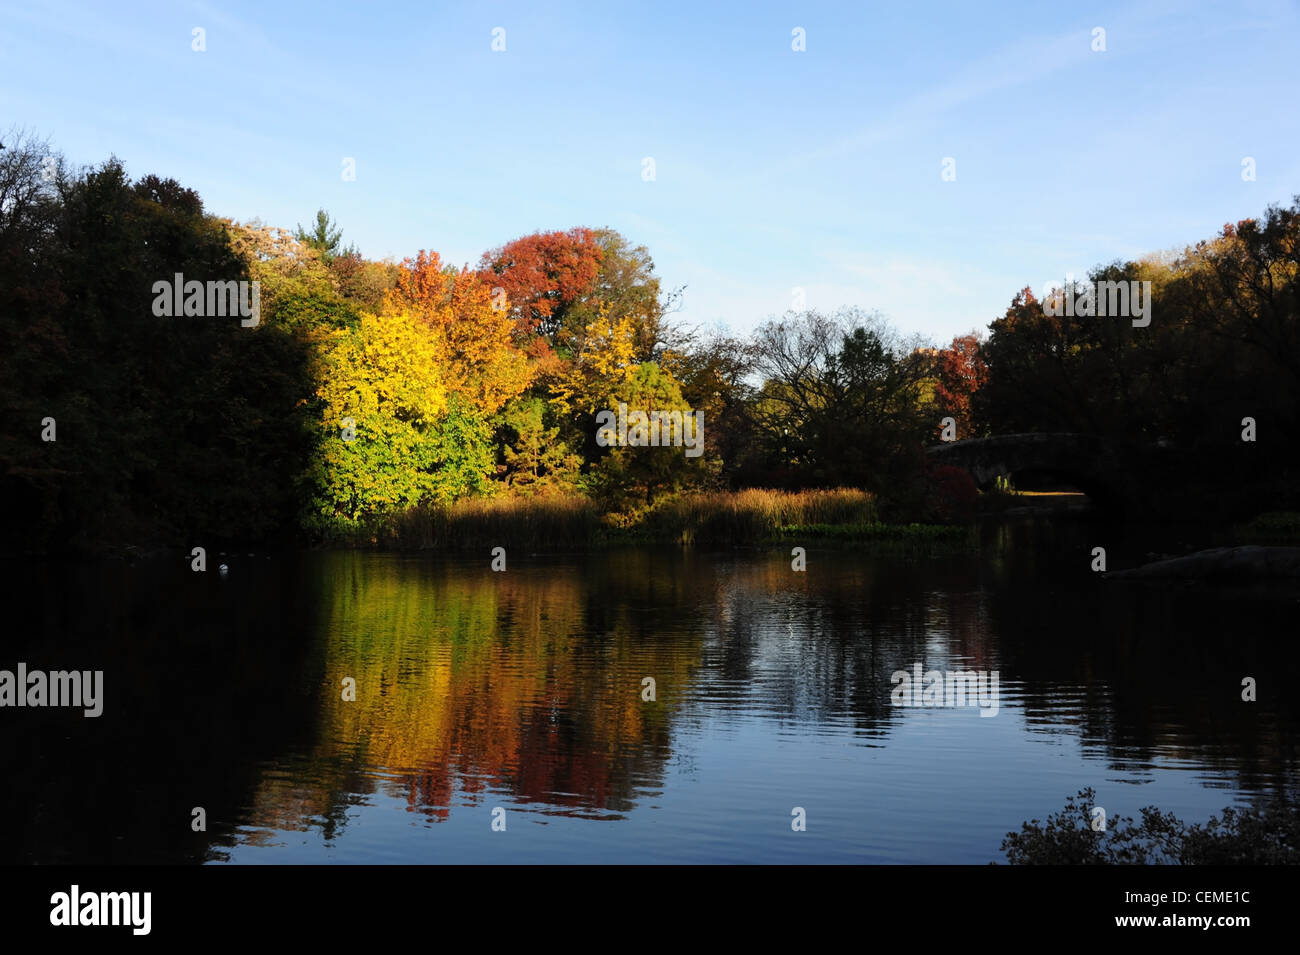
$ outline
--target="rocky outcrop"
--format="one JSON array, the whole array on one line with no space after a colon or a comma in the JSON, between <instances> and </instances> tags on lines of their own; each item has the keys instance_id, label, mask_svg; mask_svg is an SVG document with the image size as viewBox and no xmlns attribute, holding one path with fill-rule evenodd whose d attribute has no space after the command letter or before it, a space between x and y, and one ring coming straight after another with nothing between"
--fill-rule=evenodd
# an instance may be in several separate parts
<instances>
[{"instance_id":1,"label":"rocky outcrop","mask_svg":"<svg viewBox=\"0 0 1300 955\"><path fill-rule=\"evenodd\" d=\"M1184 580L1215 584L1240 585L1264 581L1300 583L1300 547L1274 547L1250 545L1203 550L1180 557L1158 561L1133 569L1105 573L1105 579L1154 580Z\"/></svg>"}]
</instances>

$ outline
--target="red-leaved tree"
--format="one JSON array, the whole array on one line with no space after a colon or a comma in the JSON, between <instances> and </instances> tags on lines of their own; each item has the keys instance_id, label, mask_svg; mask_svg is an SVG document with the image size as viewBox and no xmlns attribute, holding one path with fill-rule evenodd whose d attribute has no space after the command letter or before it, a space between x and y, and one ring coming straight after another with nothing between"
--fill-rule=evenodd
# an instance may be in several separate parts
<instances>
[{"instance_id":1,"label":"red-leaved tree","mask_svg":"<svg viewBox=\"0 0 1300 955\"><path fill-rule=\"evenodd\" d=\"M575 228L567 231L536 233L522 237L484 254L479 266L479 277L491 290L503 289L518 334L525 337L540 334L553 341L570 307L590 291L598 275L603 253L591 229Z\"/></svg>"},{"instance_id":2,"label":"red-leaved tree","mask_svg":"<svg viewBox=\"0 0 1300 955\"><path fill-rule=\"evenodd\" d=\"M939 352L937 364L939 380L936 389L936 396L942 409L957 420L959 438L973 437L974 429L971 412L972 398L988 378L988 369L981 354L979 337L974 331L954 338L950 346Z\"/></svg>"}]
</instances>

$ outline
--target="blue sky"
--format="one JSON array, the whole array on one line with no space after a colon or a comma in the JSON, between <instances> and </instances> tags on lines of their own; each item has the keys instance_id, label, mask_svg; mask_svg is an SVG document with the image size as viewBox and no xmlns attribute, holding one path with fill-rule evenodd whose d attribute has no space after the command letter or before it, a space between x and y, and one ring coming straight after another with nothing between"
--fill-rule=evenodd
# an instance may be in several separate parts
<instances>
[{"instance_id":1,"label":"blue sky","mask_svg":"<svg viewBox=\"0 0 1300 955\"><path fill-rule=\"evenodd\" d=\"M605 225L650 248L665 286L687 286L681 320L743 332L791 307L793 288L804 288L808 307L878 309L900 330L944 341L1001 315L1014 293L1108 261L1184 246L1300 192L1300 6L1293 2L1109 3L617 3L34 3L0 2L0 129L15 124L41 134L78 165L118 155L134 176L155 172L197 189L212 213L292 228L326 206L367 257L402 257L430 247L457 264L476 261L483 250L536 230ZM342 181L343 156L356 159L356 181ZM1242 181L1242 158L1255 158L1256 181ZM1106 29L1106 52L1092 51L1094 27ZM205 29L206 52L191 50L195 26ZM505 28L505 52L491 50L494 27ZM956 181L940 178L943 158L955 159ZM791 50L795 27L806 33L806 52ZM655 159L655 181L641 178L645 156Z\"/></svg>"}]
</instances>

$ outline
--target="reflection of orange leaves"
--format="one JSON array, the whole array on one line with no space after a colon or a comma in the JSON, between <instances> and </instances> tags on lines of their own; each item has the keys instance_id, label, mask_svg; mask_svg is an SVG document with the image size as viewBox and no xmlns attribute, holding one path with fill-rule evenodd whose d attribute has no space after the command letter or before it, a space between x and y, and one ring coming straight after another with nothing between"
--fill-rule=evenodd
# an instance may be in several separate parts
<instances>
[{"instance_id":1,"label":"reflection of orange leaves","mask_svg":"<svg viewBox=\"0 0 1300 955\"><path fill-rule=\"evenodd\" d=\"M322 628L333 636L326 645L320 701L320 732L311 763L311 784L274 772L263 780L249 824L281 830L303 829L336 812L348 793L384 790L431 820L445 819L458 793L481 802L489 791L505 790L519 799L584 813L624 808L634 795L634 784L667 755L667 709L640 702L640 679L648 672L658 675L661 687L684 686L699 663L698 652L683 653L680 644L649 645L637 636L639 623L622 614L602 623L604 650L595 657L581 634L589 629L590 585L576 568L537 574L475 575L376 561L368 555L339 554L333 575L350 583L328 591L333 602ZM640 563L617 570L620 578L640 587L648 575ZM356 678L356 701L343 702L339 690L343 675Z\"/></svg>"},{"instance_id":2,"label":"reflection of orange leaves","mask_svg":"<svg viewBox=\"0 0 1300 955\"><path fill-rule=\"evenodd\" d=\"M357 701L343 703L335 692L324 700L326 730L321 756L332 762L361 740L363 762L401 773L407 804L442 819L456 791L472 795L502 785L523 799L592 810L628 798L626 760L660 747L658 723L652 729L639 695L642 669L648 666L668 683L684 680L692 663L673 651L650 652L629 637L619 638L611 648L613 656L597 665L581 653L582 642L570 635L583 631L585 598L580 579L573 571L540 577L504 575L488 580L410 576L371 565L355 592L340 595L333 632L366 633L364 646L334 646L324 686L334 687L345 673L357 679ZM515 622L507 638L499 630L502 617ZM448 634L431 645L429 633Z\"/></svg>"},{"instance_id":3,"label":"reflection of orange leaves","mask_svg":"<svg viewBox=\"0 0 1300 955\"><path fill-rule=\"evenodd\" d=\"M351 553L325 555L324 615L317 738L306 765L299 772L265 772L247 826L293 831L337 815L352 794L380 790L431 820L447 818L453 800L487 803L492 792L579 815L623 811L662 775L669 756L675 706L699 675L707 634L737 634L764 623L752 615L765 597L803 590L836 605L847 599L882 607L901 581L892 568L851 561L792 583L788 557L741 563L722 573L689 573L666 586L659 557L645 552L610 552L594 565L548 566L543 573L512 565L509 574L467 571L463 563L444 566ZM925 630L955 633L965 656L977 663L997 659L979 596L927 604ZM663 604L668 585L676 606L707 608L685 633L661 640L643 609ZM641 702L641 679L650 674L658 680L658 702ZM356 701L342 702L338 689L343 675L357 679ZM845 693L842 673L828 669L823 692ZM798 617L802 628L820 618Z\"/></svg>"}]
</instances>

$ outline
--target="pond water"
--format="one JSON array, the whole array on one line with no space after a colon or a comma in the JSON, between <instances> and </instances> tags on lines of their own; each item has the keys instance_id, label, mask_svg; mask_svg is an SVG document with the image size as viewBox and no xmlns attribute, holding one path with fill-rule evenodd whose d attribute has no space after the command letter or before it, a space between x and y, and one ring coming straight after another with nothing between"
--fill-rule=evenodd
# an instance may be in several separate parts
<instances>
[{"instance_id":1,"label":"pond water","mask_svg":"<svg viewBox=\"0 0 1300 955\"><path fill-rule=\"evenodd\" d=\"M987 526L979 553L885 554L807 545L807 571L792 571L789 546L730 553L644 548L560 557L508 552L506 572L492 572L489 558L337 552L211 556L207 574L190 573L187 561L93 564L9 562L3 592L14 622L1 645L0 668L104 670L103 715L35 707L0 709L0 761L10 833L0 844L0 861L54 863L704 862L975 863L1002 861L1001 838L1089 785L1111 819L1153 804L1193 822L1297 780L1295 598L1140 588L1100 579L1090 569L1092 547L1104 543L1113 569L1189 543L1061 518ZM962 705L898 705L896 674L969 671L983 681ZM1242 678L1257 679L1257 702L1242 702ZM195 808L203 807L207 829L195 832Z\"/></svg>"}]
</instances>

